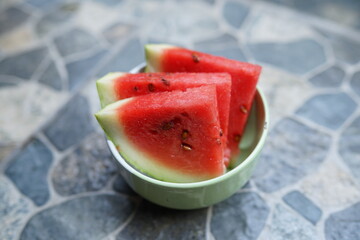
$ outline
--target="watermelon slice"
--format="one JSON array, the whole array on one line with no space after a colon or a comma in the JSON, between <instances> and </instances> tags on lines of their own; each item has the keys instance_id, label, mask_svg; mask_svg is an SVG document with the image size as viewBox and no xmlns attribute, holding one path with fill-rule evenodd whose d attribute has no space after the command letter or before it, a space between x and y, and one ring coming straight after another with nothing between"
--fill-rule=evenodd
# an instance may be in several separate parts
<instances>
[{"instance_id":1,"label":"watermelon slice","mask_svg":"<svg viewBox=\"0 0 360 240\"><path fill-rule=\"evenodd\" d=\"M97 81L97 87L102 107L121 99L157 92L180 90L184 91L188 88L192 88L212 84L216 86L217 98L217 102L220 124L222 131L222 135L221 140L224 147L227 145L227 134L229 113L231 85L231 78L229 74L225 73L215 73L217 74L205 73L141 73L135 74L115 72L116 73L110 73ZM230 156L230 150L225 149L225 164L228 165Z\"/></svg>"},{"instance_id":2,"label":"watermelon slice","mask_svg":"<svg viewBox=\"0 0 360 240\"><path fill-rule=\"evenodd\" d=\"M229 119L228 136L228 145L231 150L231 166L235 167L237 157L240 152L238 145L241 139L251 107L256 90L256 86L261 70L260 66L248 63L228 59L187 49L169 45L157 44L150 44L145 46L145 51L147 63L147 67L146 71L151 72L226 72L230 74L232 78L231 98Z\"/></svg>"},{"instance_id":3,"label":"watermelon slice","mask_svg":"<svg viewBox=\"0 0 360 240\"><path fill-rule=\"evenodd\" d=\"M183 91L161 92L120 100L107 106L95 115L97 119L109 138L128 162L137 169L160 180L172 182L194 182L209 179L223 174L225 170L223 155L223 149L220 139L220 125L219 121L215 86L209 85Z\"/></svg>"}]
</instances>

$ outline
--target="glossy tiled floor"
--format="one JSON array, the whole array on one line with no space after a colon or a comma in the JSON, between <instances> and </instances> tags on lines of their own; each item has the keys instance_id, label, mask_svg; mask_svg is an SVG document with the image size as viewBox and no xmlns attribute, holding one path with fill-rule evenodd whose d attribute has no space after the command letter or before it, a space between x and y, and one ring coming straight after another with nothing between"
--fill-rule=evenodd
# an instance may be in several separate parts
<instances>
[{"instance_id":1,"label":"glossy tiled floor","mask_svg":"<svg viewBox=\"0 0 360 240\"><path fill-rule=\"evenodd\" d=\"M2 112L0 120L0 239L262 239L360 239L360 84L360 60L359 3L355 1L285 1L236 1L206 0L202 1L138 0L75 1L7 0L0 3L0 108ZM270 135L255 174L247 185L228 200L208 208L191 211L177 211L158 207L142 199L130 189L119 175L105 143L103 135L92 116L99 108L94 82L96 78L110 71L127 71L143 61L143 44L150 42L167 42L239 60L259 63L264 67L260 84L267 96L271 113Z\"/></svg>"}]
</instances>

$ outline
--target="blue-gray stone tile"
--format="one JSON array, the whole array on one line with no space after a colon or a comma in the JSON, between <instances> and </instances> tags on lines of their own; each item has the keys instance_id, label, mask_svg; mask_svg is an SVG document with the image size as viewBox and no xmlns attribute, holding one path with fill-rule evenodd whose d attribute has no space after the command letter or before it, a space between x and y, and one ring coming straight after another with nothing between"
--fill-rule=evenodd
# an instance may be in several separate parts
<instances>
[{"instance_id":1,"label":"blue-gray stone tile","mask_svg":"<svg viewBox=\"0 0 360 240\"><path fill-rule=\"evenodd\" d=\"M271 225L269 226L270 232L268 239L285 240L295 239L306 240L317 240L321 239L314 226L310 223L294 212L288 209L281 204L277 204L274 208L272 212L273 212Z\"/></svg>"},{"instance_id":2,"label":"blue-gray stone tile","mask_svg":"<svg viewBox=\"0 0 360 240\"><path fill-rule=\"evenodd\" d=\"M61 109L49 124L45 127L44 132L47 137L56 148L62 151L67 149L72 146L78 144L90 133L94 130L92 123L92 116L89 109L89 104L84 96L76 95Z\"/></svg>"},{"instance_id":3,"label":"blue-gray stone tile","mask_svg":"<svg viewBox=\"0 0 360 240\"><path fill-rule=\"evenodd\" d=\"M296 112L297 115L303 117L323 126L327 127L334 130L338 129L355 110L357 106L354 100L350 98L347 94L343 93L332 93L330 94L323 94L315 96L306 102Z\"/></svg>"},{"instance_id":4,"label":"blue-gray stone tile","mask_svg":"<svg viewBox=\"0 0 360 240\"><path fill-rule=\"evenodd\" d=\"M52 11L47 11L45 15L43 15L37 23L36 26L36 31L39 36L43 36L49 33L54 32L61 26L67 23L72 19L79 8L79 3L71 2L72 3L69 2L57 7L57 8L50 10Z\"/></svg>"},{"instance_id":5,"label":"blue-gray stone tile","mask_svg":"<svg viewBox=\"0 0 360 240\"><path fill-rule=\"evenodd\" d=\"M12 30L24 23L29 18L29 14L25 12L19 8L15 6L16 7L10 7L5 10L1 11L0 18L0 35Z\"/></svg>"},{"instance_id":6,"label":"blue-gray stone tile","mask_svg":"<svg viewBox=\"0 0 360 240\"><path fill-rule=\"evenodd\" d=\"M360 181L360 116L358 116L343 132L340 137L339 144L339 151L344 161L349 168L352 173L358 180L359 183Z\"/></svg>"},{"instance_id":7,"label":"blue-gray stone tile","mask_svg":"<svg viewBox=\"0 0 360 240\"><path fill-rule=\"evenodd\" d=\"M195 239L200 240L206 238L206 221L207 209L203 209L186 211L169 209L158 206L144 200L141 204L136 214L132 220L117 236L116 240L129 239L139 240L142 239L156 239L160 240L175 239Z\"/></svg>"},{"instance_id":8,"label":"blue-gray stone tile","mask_svg":"<svg viewBox=\"0 0 360 240\"><path fill-rule=\"evenodd\" d=\"M117 192L129 195L134 195L136 194L126 182L123 177L119 174L118 175L115 180L113 184L113 189Z\"/></svg>"},{"instance_id":9,"label":"blue-gray stone tile","mask_svg":"<svg viewBox=\"0 0 360 240\"><path fill-rule=\"evenodd\" d=\"M49 192L47 179L48 171L50 167L53 160L53 155L49 149L40 141L37 139L32 139L10 162L5 171L6 176L10 178L21 192L32 200L35 204L39 206L45 204L48 200L50 195Z\"/></svg>"},{"instance_id":10,"label":"blue-gray stone tile","mask_svg":"<svg viewBox=\"0 0 360 240\"><path fill-rule=\"evenodd\" d=\"M318 31L325 36L327 38L331 45L333 49L335 57L340 61L350 64L355 64L359 62L360 60L360 40L352 39L345 37L344 36L332 33L321 30ZM360 29L360 24L359 27Z\"/></svg>"},{"instance_id":11,"label":"blue-gray stone tile","mask_svg":"<svg viewBox=\"0 0 360 240\"><path fill-rule=\"evenodd\" d=\"M201 41L196 42L194 43L195 49L201 51L205 50L218 49L222 49L232 47L238 47L238 40L234 36L227 33L226 33L219 36Z\"/></svg>"},{"instance_id":12,"label":"blue-gray stone tile","mask_svg":"<svg viewBox=\"0 0 360 240\"><path fill-rule=\"evenodd\" d=\"M25 220L28 215L30 211L31 205L29 200L28 200L20 194L16 190L6 177L0 175L0 221L1 225L0 230L0 239L7 240L13 240L17 239L17 236L26 220Z\"/></svg>"},{"instance_id":13,"label":"blue-gray stone tile","mask_svg":"<svg viewBox=\"0 0 360 240\"><path fill-rule=\"evenodd\" d=\"M54 7L62 2L62 0L26 0L25 2L34 7L43 10L47 10Z\"/></svg>"},{"instance_id":14,"label":"blue-gray stone tile","mask_svg":"<svg viewBox=\"0 0 360 240\"><path fill-rule=\"evenodd\" d=\"M61 77L59 72L54 62L52 60L40 76L39 81L40 83L45 85L55 90L61 90L63 85L62 81L62 77Z\"/></svg>"},{"instance_id":15,"label":"blue-gray stone tile","mask_svg":"<svg viewBox=\"0 0 360 240\"><path fill-rule=\"evenodd\" d=\"M286 118L278 122L271 131L268 138L269 138L264 148L254 173L253 180L258 188L265 192L274 192L284 187L295 183L308 174L316 170L324 160L331 144L331 137L327 134L307 126L297 121Z\"/></svg>"},{"instance_id":16,"label":"blue-gray stone tile","mask_svg":"<svg viewBox=\"0 0 360 240\"><path fill-rule=\"evenodd\" d=\"M355 91L360 97L360 71L359 71L355 73L354 74L351 78L351 80L350 84L354 92Z\"/></svg>"},{"instance_id":17,"label":"blue-gray stone tile","mask_svg":"<svg viewBox=\"0 0 360 240\"><path fill-rule=\"evenodd\" d=\"M60 54L64 57L66 57L77 53L86 51L94 47L98 46L98 43L94 36L83 30L78 28L75 28L62 33L61 34L54 38L54 42Z\"/></svg>"},{"instance_id":18,"label":"blue-gray stone tile","mask_svg":"<svg viewBox=\"0 0 360 240\"><path fill-rule=\"evenodd\" d=\"M144 52L143 47L139 40L140 39L134 38L130 40L129 40L115 56L106 61L106 62L103 66L98 74L98 76L102 76L110 72L117 71L128 71L144 61Z\"/></svg>"},{"instance_id":19,"label":"blue-gray stone tile","mask_svg":"<svg viewBox=\"0 0 360 240\"><path fill-rule=\"evenodd\" d=\"M94 191L102 189L116 172L117 171L117 167L106 143L104 135L96 133L86 138L76 150L67 156L57 164L52 174L52 180L55 190L61 195L71 195L90 191Z\"/></svg>"},{"instance_id":20,"label":"blue-gray stone tile","mask_svg":"<svg viewBox=\"0 0 360 240\"><path fill-rule=\"evenodd\" d=\"M106 6L113 7L114 7L123 2L123 0L92 0L96 2L97 2Z\"/></svg>"},{"instance_id":21,"label":"blue-gray stone tile","mask_svg":"<svg viewBox=\"0 0 360 240\"><path fill-rule=\"evenodd\" d=\"M131 34L135 31L136 28L135 25L127 23L118 22L105 29L103 32L104 37L105 37L110 43L115 44L119 43L125 39Z\"/></svg>"},{"instance_id":22,"label":"blue-gray stone tile","mask_svg":"<svg viewBox=\"0 0 360 240\"><path fill-rule=\"evenodd\" d=\"M103 50L101 50L91 56L84 59L77 60L66 64L66 69L68 73L68 78L69 88L70 90L74 90L78 87L85 82L89 80L92 75L97 67L99 62L100 62L107 53L107 51Z\"/></svg>"},{"instance_id":23,"label":"blue-gray stone tile","mask_svg":"<svg viewBox=\"0 0 360 240\"><path fill-rule=\"evenodd\" d=\"M232 26L236 28L239 28L245 19L248 14L249 10L247 6L238 2L233 1L229 1L224 4L223 13L223 15L226 21Z\"/></svg>"},{"instance_id":24,"label":"blue-gray stone tile","mask_svg":"<svg viewBox=\"0 0 360 240\"><path fill-rule=\"evenodd\" d=\"M126 220L134 210L136 204L127 197L119 195L101 194L102 195L89 196L72 199L44 210L38 213L30 219L20 236L20 240L31 240L35 239L40 240L62 240L66 239L87 240L95 240L102 239L117 228L126 221Z\"/></svg>"},{"instance_id":25,"label":"blue-gray stone tile","mask_svg":"<svg viewBox=\"0 0 360 240\"><path fill-rule=\"evenodd\" d=\"M293 0L266 0L268 1L287 6L296 10L304 12L307 14L313 15L319 18L324 18L353 28L360 29L360 17L358 13L360 12L360 2L356 0L329 0L325 1L321 0L307 0L303 1Z\"/></svg>"},{"instance_id":26,"label":"blue-gray stone tile","mask_svg":"<svg viewBox=\"0 0 360 240\"><path fill-rule=\"evenodd\" d=\"M256 60L262 62L270 64L296 74L303 74L325 63L326 59L325 53L323 48L320 44L315 41L311 39L302 39L291 42L285 43L262 43L250 44L249 47L250 52L251 52Z\"/></svg>"},{"instance_id":27,"label":"blue-gray stone tile","mask_svg":"<svg viewBox=\"0 0 360 240\"><path fill-rule=\"evenodd\" d=\"M299 191L292 191L284 196L283 199L285 203L286 203L292 208L296 211L313 224L315 225L321 217L322 213L322 210L317 206L309 199Z\"/></svg>"},{"instance_id":28,"label":"blue-gray stone tile","mask_svg":"<svg viewBox=\"0 0 360 240\"><path fill-rule=\"evenodd\" d=\"M314 86L319 87L331 88L335 88L339 87L342 83L345 76L345 72L340 66L334 65L336 66L332 66L310 78L309 80Z\"/></svg>"},{"instance_id":29,"label":"blue-gray stone tile","mask_svg":"<svg viewBox=\"0 0 360 240\"><path fill-rule=\"evenodd\" d=\"M0 61L0 74L15 76L26 80L30 79L37 68L38 68L42 61L48 57L48 50L45 48L35 48L18 54L13 56L10 56Z\"/></svg>"},{"instance_id":30,"label":"blue-gray stone tile","mask_svg":"<svg viewBox=\"0 0 360 240\"><path fill-rule=\"evenodd\" d=\"M337 239L346 240L351 240L360 239L360 202L359 202L341 211L331 214L325 222L325 236L327 240L339 240Z\"/></svg>"},{"instance_id":31,"label":"blue-gray stone tile","mask_svg":"<svg viewBox=\"0 0 360 240\"><path fill-rule=\"evenodd\" d=\"M258 194L251 192L246 193L239 193L224 201L213 206L213 212L211 222L211 231L216 239L245 239L243 240L257 239L264 227L269 214L269 208L263 199Z\"/></svg>"}]
</instances>

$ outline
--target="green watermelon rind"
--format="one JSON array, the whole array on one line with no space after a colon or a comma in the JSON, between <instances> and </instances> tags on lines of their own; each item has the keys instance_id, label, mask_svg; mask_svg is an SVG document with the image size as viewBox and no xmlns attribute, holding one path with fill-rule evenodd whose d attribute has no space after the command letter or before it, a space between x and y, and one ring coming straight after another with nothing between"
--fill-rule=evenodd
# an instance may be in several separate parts
<instances>
[{"instance_id":1,"label":"green watermelon rind","mask_svg":"<svg viewBox=\"0 0 360 240\"><path fill-rule=\"evenodd\" d=\"M120 154L129 164L139 171L149 176L162 181L182 183L197 182L212 178L208 176L191 175L176 171L160 164L150 156L147 155L133 145L126 136L123 131L122 126L119 122L117 109L130 102L134 98L127 98L108 105L102 110L95 114L95 117L106 134L107 138L117 147Z\"/></svg>"},{"instance_id":2,"label":"green watermelon rind","mask_svg":"<svg viewBox=\"0 0 360 240\"><path fill-rule=\"evenodd\" d=\"M98 94L99 96L101 108L103 108L117 100L116 94L114 90L114 83L113 78L118 78L126 74L127 73L117 72L111 72L96 81L96 85Z\"/></svg>"},{"instance_id":3,"label":"green watermelon rind","mask_svg":"<svg viewBox=\"0 0 360 240\"><path fill-rule=\"evenodd\" d=\"M161 72L160 66L159 65L161 61L159 59L163 51L170 48L175 48L176 46L165 44L149 44L145 45L145 56L147 64L145 70L145 72Z\"/></svg>"}]
</instances>

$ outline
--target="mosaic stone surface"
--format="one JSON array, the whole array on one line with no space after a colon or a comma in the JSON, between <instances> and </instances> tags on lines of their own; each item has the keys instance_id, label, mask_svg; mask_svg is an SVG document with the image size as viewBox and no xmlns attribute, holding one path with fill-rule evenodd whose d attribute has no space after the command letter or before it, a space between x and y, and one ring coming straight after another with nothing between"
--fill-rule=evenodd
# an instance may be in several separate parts
<instances>
[{"instance_id":1,"label":"mosaic stone surface","mask_svg":"<svg viewBox=\"0 0 360 240\"><path fill-rule=\"evenodd\" d=\"M119 239L202 239L210 240L233 239L286 240L290 239L315 240L344 239L354 240L359 238L360 185L360 112L360 60L359 3L355 0L313 0L301 1L269 0L265 1L235 0L168 1L164 0L83 0L1 0L0 8L0 239L88 239L114 240ZM263 65L259 86L266 98L270 115L269 134L254 173L246 185L229 198L210 207L186 211L163 208L147 201L131 189L123 177L107 146L104 134L93 115L100 109L95 80L110 71L127 71L145 61L143 45L149 43L168 43L242 61Z\"/></svg>"},{"instance_id":2,"label":"mosaic stone surface","mask_svg":"<svg viewBox=\"0 0 360 240\"><path fill-rule=\"evenodd\" d=\"M302 178L316 169L323 162L329 148L331 138L329 135L307 126L291 119L284 119L278 122L271 132L269 137L273 141L268 142L263 151L259 165L255 171L254 180L257 187L266 192L272 192L280 189L288 185L296 183Z\"/></svg>"},{"instance_id":3,"label":"mosaic stone surface","mask_svg":"<svg viewBox=\"0 0 360 240\"><path fill-rule=\"evenodd\" d=\"M89 107L87 101L83 96L77 95L70 100L71 103L66 106L58 112L57 116L54 117L53 122L49 123L49 125L45 127L44 132L49 139L55 146L58 150L64 150L72 146L81 142L83 138L93 131L93 128L89 113Z\"/></svg>"},{"instance_id":4,"label":"mosaic stone surface","mask_svg":"<svg viewBox=\"0 0 360 240\"><path fill-rule=\"evenodd\" d=\"M19 155L15 156L13 161L10 162L5 171L6 176L8 176L22 193L30 198L37 205L43 205L48 201L50 193L49 192L47 178L49 168L53 160L53 156L51 152L42 142L37 139L33 139L26 145L24 149Z\"/></svg>"},{"instance_id":5,"label":"mosaic stone surface","mask_svg":"<svg viewBox=\"0 0 360 240\"><path fill-rule=\"evenodd\" d=\"M24 240L29 239L95 239L100 239L114 230L128 218L135 206L134 202L126 197L118 195L103 194L86 197L82 197L64 202L41 212L32 217L25 227L21 235L20 239Z\"/></svg>"},{"instance_id":6,"label":"mosaic stone surface","mask_svg":"<svg viewBox=\"0 0 360 240\"><path fill-rule=\"evenodd\" d=\"M337 93L335 94L324 94L316 96L307 101L304 105L297 110L296 114L300 116L308 119L323 126L327 127L331 129L336 129L340 127L344 122L355 110L357 106L353 99L344 93Z\"/></svg>"}]
</instances>

